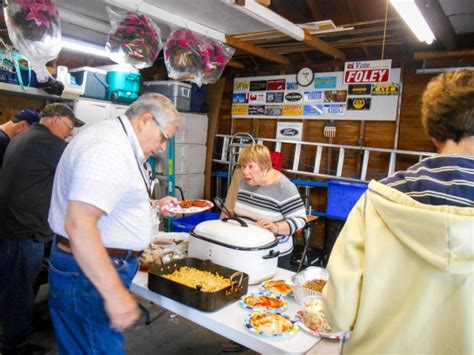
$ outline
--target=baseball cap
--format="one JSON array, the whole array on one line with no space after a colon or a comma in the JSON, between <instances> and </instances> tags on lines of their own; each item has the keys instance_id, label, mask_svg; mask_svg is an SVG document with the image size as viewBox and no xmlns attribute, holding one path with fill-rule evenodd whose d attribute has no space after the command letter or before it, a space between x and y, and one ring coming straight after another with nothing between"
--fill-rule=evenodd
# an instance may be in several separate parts
<instances>
[{"instance_id":1,"label":"baseball cap","mask_svg":"<svg viewBox=\"0 0 474 355\"><path fill-rule=\"evenodd\" d=\"M44 107L40 114L42 118L45 117L61 116L65 116L71 119L72 120L75 127L80 127L84 125L85 123L77 118L74 113L72 109L68 106L64 104L60 103L51 103L53 104L49 104Z\"/></svg>"},{"instance_id":2,"label":"baseball cap","mask_svg":"<svg viewBox=\"0 0 474 355\"><path fill-rule=\"evenodd\" d=\"M16 115L14 121L17 122L24 121L28 122L28 124L38 123L40 119L40 117L39 113L34 110L30 109L25 109Z\"/></svg>"}]
</instances>

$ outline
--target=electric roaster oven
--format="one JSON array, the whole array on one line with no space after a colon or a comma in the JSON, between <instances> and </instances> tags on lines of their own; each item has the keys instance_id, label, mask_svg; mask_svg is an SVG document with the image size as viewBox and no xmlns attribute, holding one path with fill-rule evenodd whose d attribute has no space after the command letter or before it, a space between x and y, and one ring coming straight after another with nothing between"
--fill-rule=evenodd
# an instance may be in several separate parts
<instances>
[{"instance_id":1,"label":"electric roaster oven","mask_svg":"<svg viewBox=\"0 0 474 355\"><path fill-rule=\"evenodd\" d=\"M248 222L240 217L231 217L223 220L212 220L203 222L199 224L191 231L189 240L188 251L188 256L203 260L209 260L216 264L246 273L249 277L249 284L256 284L271 278L276 274L279 254L278 247L278 240L271 232Z\"/></svg>"}]
</instances>

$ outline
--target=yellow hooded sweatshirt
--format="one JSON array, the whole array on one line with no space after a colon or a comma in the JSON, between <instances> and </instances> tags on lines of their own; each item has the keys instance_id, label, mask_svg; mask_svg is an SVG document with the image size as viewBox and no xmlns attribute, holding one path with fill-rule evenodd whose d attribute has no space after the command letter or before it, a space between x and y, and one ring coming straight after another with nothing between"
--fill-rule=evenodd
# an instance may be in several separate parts
<instances>
[{"instance_id":1,"label":"yellow hooded sweatshirt","mask_svg":"<svg viewBox=\"0 0 474 355\"><path fill-rule=\"evenodd\" d=\"M464 208L449 206L434 206L423 204L392 188L373 181L352 211L333 249L328 266L330 279L323 292L326 300L325 311L329 322L335 329L353 331L346 345L343 354L474 354L474 208Z\"/></svg>"}]
</instances>

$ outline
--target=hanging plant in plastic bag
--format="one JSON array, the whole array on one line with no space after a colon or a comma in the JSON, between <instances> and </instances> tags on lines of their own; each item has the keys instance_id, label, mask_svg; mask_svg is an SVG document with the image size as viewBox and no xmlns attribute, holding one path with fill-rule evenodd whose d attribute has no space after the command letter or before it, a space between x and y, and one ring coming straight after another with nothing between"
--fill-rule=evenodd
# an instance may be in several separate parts
<instances>
[{"instance_id":1,"label":"hanging plant in plastic bag","mask_svg":"<svg viewBox=\"0 0 474 355\"><path fill-rule=\"evenodd\" d=\"M221 76L224 70L226 65L232 56L236 49L217 41L208 38L204 38L201 42L201 56L203 60L203 75L201 79L202 83L207 84L211 84L216 82Z\"/></svg>"},{"instance_id":2,"label":"hanging plant in plastic bag","mask_svg":"<svg viewBox=\"0 0 474 355\"><path fill-rule=\"evenodd\" d=\"M61 34L59 18L55 0L3 0L4 14L6 21L9 36L12 43L21 53L27 57L32 67L35 71L39 82L42 83L54 81L46 68L46 63L56 58L61 50Z\"/></svg>"},{"instance_id":3,"label":"hanging plant in plastic bag","mask_svg":"<svg viewBox=\"0 0 474 355\"><path fill-rule=\"evenodd\" d=\"M203 74L203 65L200 52L200 40L196 34L187 29L178 29L180 30L173 31L164 46L164 55L165 63L169 77L178 80L184 80L196 82L200 81Z\"/></svg>"},{"instance_id":4,"label":"hanging plant in plastic bag","mask_svg":"<svg viewBox=\"0 0 474 355\"><path fill-rule=\"evenodd\" d=\"M140 69L152 66L162 48L161 32L158 26L150 19L144 15L140 15L134 12L128 12L116 11L108 7L107 10L112 28L108 35L106 46L106 50L110 53L110 58L120 64L129 64L138 69Z\"/></svg>"},{"instance_id":5,"label":"hanging plant in plastic bag","mask_svg":"<svg viewBox=\"0 0 474 355\"><path fill-rule=\"evenodd\" d=\"M199 85L203 84L214 83L219 79L227 63L230 59L235 50L232 48L220 42L195 33L187 29L180 29L172 32L164 47L164 52L165 62L169 77L173 79L191 81Z\"/></svg>"}]
</instances>

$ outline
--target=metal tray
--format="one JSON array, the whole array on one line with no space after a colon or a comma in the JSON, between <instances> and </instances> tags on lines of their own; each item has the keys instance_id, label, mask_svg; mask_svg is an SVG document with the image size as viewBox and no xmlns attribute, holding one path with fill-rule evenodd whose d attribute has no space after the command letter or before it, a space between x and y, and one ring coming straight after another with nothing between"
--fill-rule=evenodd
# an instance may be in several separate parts
<instances>
[{"instance_id":1,"label":"metal tray","mask_svg":"<svg viewBox=\"0 0 474 355\"><path fill-rule=\"evenodd\" d=\"M148 289L196 309L207 312L212 312L218 310L231 303L237 300L248 291L248 287L249 275L226 267L215 264L208 260L202 260L194 258L184 258L186 259L177 260L161 266L154 266L149 270L148 281ZM200 270L212 272L216 272L227 278L231 278L232 285L219 291L213 292L206 292L183 285L160 276L169 274L183 266L193 267Z\"/></svg>"}]
</instances>

